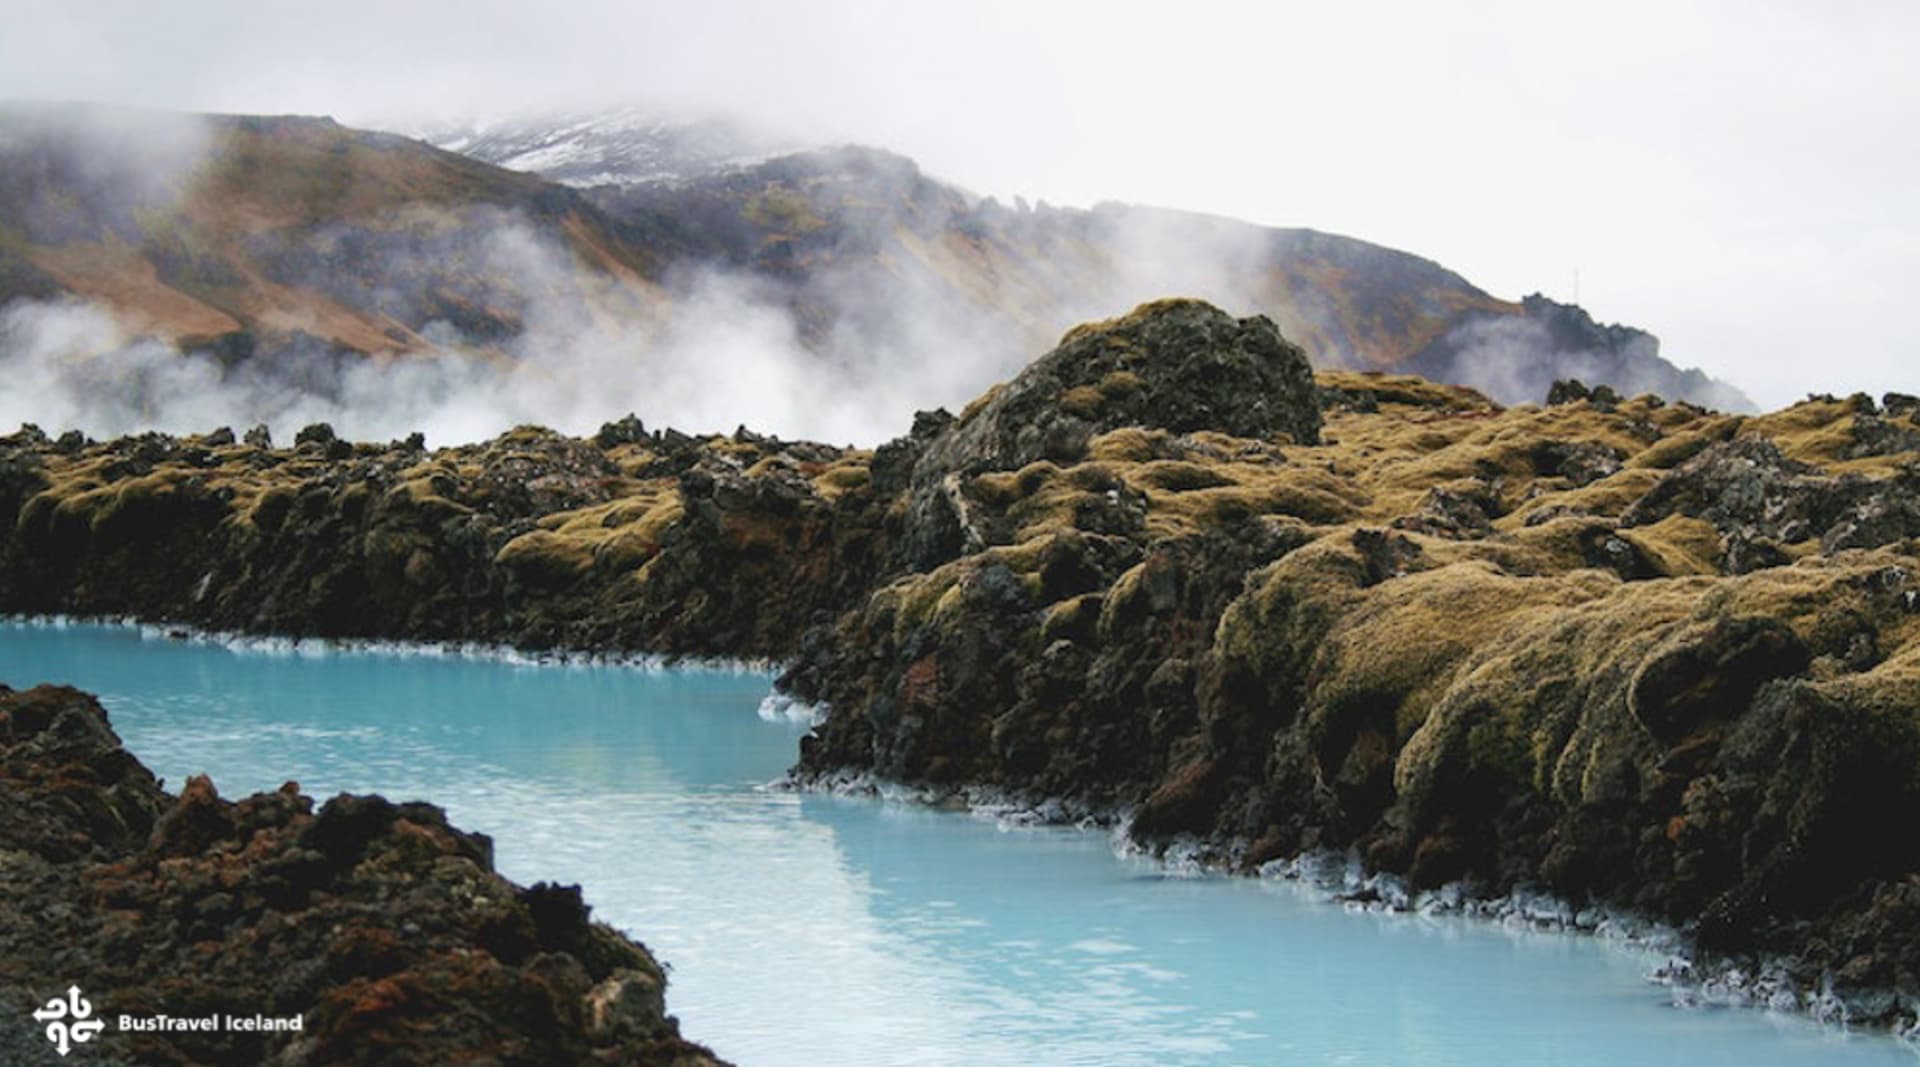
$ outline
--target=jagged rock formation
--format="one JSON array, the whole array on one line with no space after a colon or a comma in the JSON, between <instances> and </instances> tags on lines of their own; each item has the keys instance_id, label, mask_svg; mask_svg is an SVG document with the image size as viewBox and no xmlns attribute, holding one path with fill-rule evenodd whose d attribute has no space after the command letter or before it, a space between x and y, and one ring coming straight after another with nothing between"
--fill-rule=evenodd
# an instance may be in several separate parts
<instances>
[{"instance_id":1,"label":"jagged rock formation","mask_svg":"<svg viewBox=\"0 0 1920 1067\"><path fill-rule=\"evenodd\" d=\"M291 783L277 791L228 802L201 776L170 795L119 741L99 704L76 690L46 686L23 692L0 689L0 882L8 906L0 915L0 991L10 1005L38 1004L77 983L101 1016L302 1015L299 1033L233 1030L120 1033L113 1027L77 1049L74 1062L248 1065L512 1063L705 1065L718 1063L706 1050L682 1039L665 1006L666 973L644 948L588 916L577 887L514 885L493 872L491 840L456 829L431 805L341 794L318 808ZM7 1062L44 1062L52 1054L41 1033L0 1033Z\"/></svg>"},{"instance_id":2,"label":"jagged rock formation","mask_svg":"<svg viewBox=\"0 0 1920 1067\"><path fill-rule=\"evenodd\" d=\"M840 500L867 479L864 456L752 435L696 440L671 430L649 435L634 422L608 425L596 444L524 427L481 445L427 452L414 443L351 446L320 426L303 430L293 448L235 442L230 431L180 439L154 434L97 444L24 432L0 462L0 524L14 533L0 552L0 599L10 610L141 614L221 628L322 636L385 636L432 640L509 642L531 648L605 648L762 657L788 653L795 632L847 604L875 569L879 520L862 495Z\"/></svg>"},{"instance_id":3,"label":"jagged rock formation","mask_svg":"<svg viewBox=\"0 0 1920 1067\"><path fill-rule=\"evenodd\" d=\"M290 452L215 436L92 443L23 431L0 448L0 605L10 610L108 612L305 633L438 637L782 658L785 687L831 712L801 751L800 775L826 781L873 775L949 790L982 788L1067 801L1068 811L1132 812L1131 833L1148 846L1189 837L1220 863L1244 869L1313 848L1349 849L1422 887L1461 879L1486 892L1539 884L1576 900L1628 904L1690 926L1710 954L1780 953L1809 990L1829 980L1859 1021L1890 1021L1920 1010L1920 941L1898 932L1915 904L1920 852L1896 828L1920 813L1920 512L1920 402L1822 398L1756 418L1561 384L1552 405L1502 408L1473 391L1381 374L1322 373L1310 387L1297 352L1264 323L1173 300L1076 331L1029 372L959 415L922 412L908 435L870 452L773 441L744 432L699 441L622 420L587 443L526 428L465 450L346 445L316 431Z\"/></svg>"},{"instance_id":4,"label":"jagged rock formation","mask_svg":"<svg viewBox=\"0 0 1920 1067\"><path fill-rule=\"evenodd\" d=\"M1078 328L1009 383L992 390L934 438L914 464L910 553L921 566L951 558L961 546L977 552L993 539L974 525L980 508L962 489L968 478L985 472L1015 470L1041 460L1065 464L1084 459L1094 435L1128 426L1179 433L1210 429L1241 437L1317 443L1321 419L1311 369L1303 352L1283 339L1265 318L1235 320L1213 307L1194 301L1173 300L1147 305L1118 320Z\"/></svg>"}]
</instances>

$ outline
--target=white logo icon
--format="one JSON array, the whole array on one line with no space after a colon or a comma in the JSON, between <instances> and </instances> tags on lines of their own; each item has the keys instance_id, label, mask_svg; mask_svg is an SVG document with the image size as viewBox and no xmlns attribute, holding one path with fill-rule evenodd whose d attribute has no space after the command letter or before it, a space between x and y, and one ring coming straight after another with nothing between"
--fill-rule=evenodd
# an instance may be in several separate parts
<instances>
[{"instance_id":1,"label":"white logo icon","mask_svg":"<svg viewBox=\"0 0 1920 1067\"><path fill-rule=\"evenodd\" d=\"M105 1028L105 1021L89 1019L93 1012L92 1005L82 996L79 986L70 986L65 1000L58 997L49 1000L44 1007L33 1013L33 1019L47 1024L46 1036L63 1058L70 1053L72 1045L90 1041Z\"/></svg>"}]
</instances>

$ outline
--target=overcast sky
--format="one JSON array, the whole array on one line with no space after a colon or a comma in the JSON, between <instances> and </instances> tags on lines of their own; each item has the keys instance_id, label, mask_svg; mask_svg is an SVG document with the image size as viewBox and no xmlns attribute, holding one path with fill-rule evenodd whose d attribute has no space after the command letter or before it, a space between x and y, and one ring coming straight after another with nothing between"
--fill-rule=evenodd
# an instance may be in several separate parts
<instances>
[{"instance_id":1,"label":"overcast sky","mask_svg":"<svg viewBox=\"0 0 1920 1067\"><path fill-rule=\"evenodd\" d=\"M741 114L807 137L882 144L918 158L927 170L980 192L1082 206L1106 199L1180 207L1341 233L1424 254L1508 299L1536 290L1579 301L1598 317L1655 331L1668 358L1729 379L1770 408L1812 391L1920 390L1920 318L1903 299L1920 273L1920 3L1344 3L933 3L773 0L360 2L9 0L0 47L0 97L62 98L224 111L321 113L364 123L402 114L490 116L533 108L647 100Z\"/></svg>"}]
</instances>

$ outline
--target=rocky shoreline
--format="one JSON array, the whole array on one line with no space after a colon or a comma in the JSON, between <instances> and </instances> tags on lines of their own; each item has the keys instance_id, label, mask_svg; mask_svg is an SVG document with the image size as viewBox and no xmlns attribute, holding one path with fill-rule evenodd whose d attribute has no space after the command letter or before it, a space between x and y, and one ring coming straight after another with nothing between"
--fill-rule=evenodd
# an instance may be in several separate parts
<instances>
[{"instance_id":1,"label":"rocky shoreline","mask_svg":"<svg viewBox=\"0 0 1920 1067\"><path fill-rule=\"evenodd\" d=\"M1383 374L1320 374L1264 319L1236 319L1194 301L1167 301L1070 332L1059 347L960 413L920 413L909 434L869 452L736 434L696 438L623 420L582 441L527 427L460 449L351 445L316 427L277 450L261 434L89 441L23 430L0 443L1 611L125 615L233 631L782 661L787 698L828 712L799 754L800 782L873 778L935 792L1058 798L1073 811L1131 811L1130 837L1147 850L1193 840L1206 862L1242 872L1331 849L1420 892L1456 884L1485 899L1536 886L1577 908L1625 908L1687 931L1705 967L1780 962L1797 995L1832 995L1860 1025L1906 1026L1920 1013L1920 847L1901 831L1920 807L1920 399L1827 396L1752 418L1562 383L1547 404L1503 408L1468 390Z\"/></svg>"},{"instance_id":2,"label":"rocky shoreline","mask_svg":"<svg viewBox=\"0 0 1920 1067\"><path fill-rule=\"evenodd\" d=\"M776 675L787 666L783 661L761 658L680 655L570 647L528 648L502 642L296 636L210 629L187 623L157 623L127 614L57 615L0 613L0 627L12 626L63 629L79 626L129 627L137 630L142 639L192 645L210 645L267 656L364 656L464 660L522 666L592 666L649 672L662 671Z\"/></svg>"},{"instance_id":3,"label":"rocky shoreline","mask_svg":"<svg viewBox=\"0 0 1920 1067\"><path fill-rule=\"evenodd\" d=\"M317 806L291 782L277 791L228 802L204 776L169 794L120 742L98 702L74 689L46 686L19 692L0 688L0 886L9 905L0 915L0 994L11 1004L40 1004L78 986L101 1020L134 1019L130 1033L115 1022L63 1062L164 1064L505 1063L702 1065L720 1062L682 1037L665 1007L666 972L643 947L590 917L576 886L516 886L493 872L491 840L450 826L436 806L344 794ZM0 1035L9 1062L38 1062L49 1053L46 1035L32 1029Z\"/></svg>"}]
</instances>

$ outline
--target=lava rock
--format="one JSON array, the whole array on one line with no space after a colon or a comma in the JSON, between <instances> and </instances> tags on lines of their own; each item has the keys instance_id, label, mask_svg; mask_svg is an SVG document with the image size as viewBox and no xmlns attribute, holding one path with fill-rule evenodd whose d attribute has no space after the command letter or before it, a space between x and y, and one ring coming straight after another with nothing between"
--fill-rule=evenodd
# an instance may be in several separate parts
<instances>
[{"instance_id":1,"label":"lava rock","mask_svg":"<svg viewBox=\"0 0 1920 1067\"><path fill-rule=\"evenodd\" d=\"M368 797L337 797L316 814L294 788L228 803L205 777L195 777L173 798L120 746L97 702L73 689L43 687L21 693L0 688L0 844L13 858L0 865L0 886L11 906L0 913L0 997L22 1004L43 1000L47 962L107 1011L188 1013L241 1012L304 1018L300 1032L184 1031L109 1035L87 1051L111 1062L310 1065L367 1063L718 1064L709 1051L683 1039L665 1007L665 970L642 947L592 919L576 887L520 889L498 876L472 838L447 825L438 808ZM530 951L500 955L501 930L526 930Z\"/></svg>"}]
</instances>

